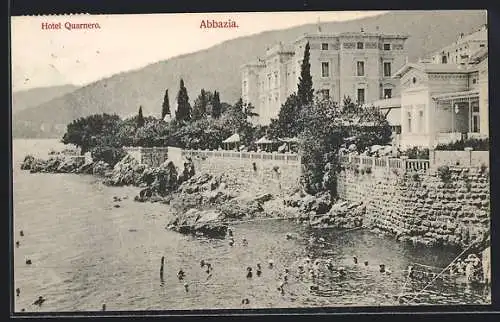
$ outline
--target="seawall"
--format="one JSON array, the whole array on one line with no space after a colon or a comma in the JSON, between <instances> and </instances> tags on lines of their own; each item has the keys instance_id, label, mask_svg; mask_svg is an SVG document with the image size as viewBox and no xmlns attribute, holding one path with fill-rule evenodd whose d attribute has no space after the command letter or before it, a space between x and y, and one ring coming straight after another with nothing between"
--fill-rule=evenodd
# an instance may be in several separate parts
<instances>
[{"instance_id":1,"label":"seawall","mask_svg":"<svg viewBox=\"0 0 500 322\"><path fill-rule=\"evenodd\" d=\"M379 168L370 168L367 174L366 167L356 168L344 166L338 176L338 192L340 198L354 202L363 202L366 206L366 214L363 222L368 226L377 228L395 235L402 239L417 241L429 245L468 245L470 241L490 231L489 188L489 175L487 170L479 168L457 168L450 167L448 172L444 175L440 175L438 171L416 171L404 172L397 169Z\"/></svg>"},{"instance_id":2,"label":"seawall","mask_svg":"<svg viewBox=\"0 0 500 322\"><path fill-rule=\"evenodd\" d=\"M298 187L300 176L300 160L295 155L288 160L288 155L286 160L279 154L273 155L269 153L262 154L258 153L253 154L251 153L241 154L238 152L227 152L223 155L218 156L208 155L205 153L195 153L188 151L183 151L183 155L191 157L197 173L208 173L215 176L225 175L231 178L244 190L251 192L262 193L271 193L278 195L289 193Z\"/></svg>"}]
</instances>

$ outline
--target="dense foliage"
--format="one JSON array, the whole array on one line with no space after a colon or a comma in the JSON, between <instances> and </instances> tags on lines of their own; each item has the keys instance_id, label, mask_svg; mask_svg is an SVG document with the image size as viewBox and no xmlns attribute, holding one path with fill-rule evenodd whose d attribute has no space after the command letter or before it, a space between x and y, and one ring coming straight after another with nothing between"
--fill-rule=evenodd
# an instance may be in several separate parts
<instances>
[{"instance_id":1,"label":"dense foliage","mask_svg":"<svg viewBox=\"0 0 500 322\"><path fill-rule=\"evenodd\" d=\"M464 148L469 147L477 151L489 151L490 149L489 140L490 139L487 138L483 139L470 139L462 140L447 144L441 144L437 145L435 149L438 150L464 150Z\"/></svg>"},{"instance_id":2,"label":"dense foliage","mask_svg":"<svg viewBox=\"0 0 500 322\"><path fill-rule=\"evenodd\" d=\"M429 150L428 148L412 147L403 152L402 155L404 155L408 157L410 159L429 159Z\"/></svg>"},{"instance_id":3,"label":"dense foliage","mask_svg":"<svg viewBox=\"0 0 500 322\"><path fill-rule=\"evenodd\" d=\"M191 106L189 102L189 98L186 87L185 87L183 79L181 79L180 82L180 86L179 91L177 97L177 109L175 115L176 120L179 122L189 122L191 119Z\"/></svg>"},{"instance_id":4,"label":"dense foliage","mask_svg":"<svg viewBox=\"0 0 500 322\"><path fill-rule=\"evenodd\" d=\"M302 185L307 192L313 194L323 191L329 191L332 196L336 196L336 173L339 169L338 154L340 148L347 144L356 144L357 151L363 151L366 147L378 144L383 145L389 143L391 139L391 132L389 124L378 108L374 107L362 107L354 105L348 100L344 100L344 105L340 106L335 102L327 98L317 98L311 107L301 111L301 116L303 129L300 135L303 173L301 179Z\"/></svg>"}]
</instances>

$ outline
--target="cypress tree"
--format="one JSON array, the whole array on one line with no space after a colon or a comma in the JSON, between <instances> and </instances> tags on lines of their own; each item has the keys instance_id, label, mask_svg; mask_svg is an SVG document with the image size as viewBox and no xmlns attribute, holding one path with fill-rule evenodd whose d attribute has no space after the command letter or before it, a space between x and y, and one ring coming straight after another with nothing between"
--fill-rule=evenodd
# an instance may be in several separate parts
<instances>
[{"instance_id":1,"label":"cypress tree","mask_svg":"<svg viewBox=\"0 0 500 322\"><path fill-rule=\"evenodd\" d=\"M219 93L216 91L214 91L211 104L212 106L211 116L214 118L219 118L221 115L221 111L222 107L220 101Z\"/></svg>"},{"instance_id":2,"label":"cypress tree","mask_svg":"<svg viewBox=\"0 0 500 322\"><path fill-rule=\"evenodd\" d=\"M177 101L176 120L179 121L190 121L191 119L191 107L189 104L189 99L186 87L184 86L184 82L182 78L180 81L180 88L177 97Z\"/></svg>"},{"instance_id":3,"label":"cypress tree","mask_svg":"<svg viewBox=\"0 0 500 322\"><path fill-rule=\"evenodd\" d=\"M144 122L145 122L143 115L142 106L140 106L139 109L137 119L137 127L139 128L143 126L144 126Z\"/></svg>"},{"instance_id":4,"label":"cypress tree","mask_svg":"<svg viewBox=\"0 0 500 322\"><path fill-rule=\"evenodd\" d=\"M162 110L161 119L163 120L167 114L170 114L170 107L169 102L168 89L166 89L164 99L162 106Z\"/></svg>"},{"instance_id":5,"label":"cypress tree","mask_svg":"<svg viewBox=\"0 0 500 322\"><path fill-rule=\"evenodd\" d=\"M204 89L201 89L201 93L195 101L192 112L192 116L193 120L195 120L200 119L206 115L206 111L208 103L208 96Z\"/></svg>"},{"instance_id":6,"label":"cypress tree","mask_svg":"<svg viewBox=\"0 0 500 322\"><path fill-rule=\"evenodd\" d=\"M298 95L301 106L305 106L311 104L313 101L313 95L314 91L313 90L312 77L310 71L310 46L308 41L305 47L304 55L301 67L301 74L299 78L298 89L297 95Z\"/></svg>"}]
</instances>

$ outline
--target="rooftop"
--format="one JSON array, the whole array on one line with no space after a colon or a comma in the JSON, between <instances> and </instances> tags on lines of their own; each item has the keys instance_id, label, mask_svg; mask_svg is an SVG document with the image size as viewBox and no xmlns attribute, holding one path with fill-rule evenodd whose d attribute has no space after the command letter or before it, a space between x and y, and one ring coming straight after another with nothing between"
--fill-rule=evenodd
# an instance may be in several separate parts
<instances>
[{"instance_id":1,"label":"rooftop","mask_svg":"<svg viewBox=\"0 0 500 322\"><path fill-rule=\"evenodd\" d=\"M460 45L470 42L475 42L477 41L482 42L486 42L488 39L488 34L487 29L484 25L483 27L478 30L477 30L472 33L467 35L461 34L457 40L451 44L448 45L434 52L433 54L437 54Z\"/></svg>"},{"instance_id":2,"label":"rooftop","mask_svg":"<svg viewBox=\"0 0 500 322\"><path fill-rule=\"evenodd\" d=\"M374 37L400 39L406 39L410 36L406 34L387 34L379 32L367 32L361 31L359 32L351 32L329 33L323 32L307 33L297 38L294 42L294 44L306 38L332 38L353 37Z\"/></svg>"},{"instance_id":3,"label":"rooftop","mask_svg":"<svg viewBox=\"0 0 500 322\"><path fill-rule=\"evenodd\" d=\"M426 73L466 73L470 72L475 71L475 68L472 68L465 65L453 64L446 64L424 63L407 63L395 73L393 77L396 78L402 77L405 74L411 69L416 69Z\"/></svg>"}]
</instances>

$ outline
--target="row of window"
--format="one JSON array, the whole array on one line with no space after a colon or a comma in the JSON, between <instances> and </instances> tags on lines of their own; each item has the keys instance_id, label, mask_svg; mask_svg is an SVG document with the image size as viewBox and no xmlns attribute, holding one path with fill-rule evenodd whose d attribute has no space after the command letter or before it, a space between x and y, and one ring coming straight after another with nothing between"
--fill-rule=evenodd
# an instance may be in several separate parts
<instances>
[{"instance_id":1,"label":"row of window","mask_svg":"<svg viewBox=\"0 0 500 322\"><path fill-rule=\"evenodd\" d=\"M364 104L365 102L365 89L363 88L359 88L357 91L357 100L360 104ZM392 89L388 88L383 90L384 93L383 94L385 99L391 98L392 96ZM320 92L323 98L329 98L330 96L330 90L328 89L322 89Z\"/></svg>"},{"instance_id":2,"label":"row of window","mask_svg":"<svg viewBox=\"0 0 500 322\"><path fill-rule=\"evenodd\" d=\"M362 42L357 42L356 44L356 48L361 50L364 49L364 43ZM386 43L384 44L383 45L383 50L387 51L391 50L391 44L387 43ZM321 45L321 49L324 50L329 50L329 44L327 43L322 43Z\"/></svg>"},{"instance_id":3,"label":"row of window","mask_svg":"<svg viewBox=\"0 0 500 322\"><path fill-rule=\"evenodd\" d=\"M322 77L330 77L330 66L329 62L322 62L321 65L321 73ZM365 68L364 61L358 61L356 67L356 76L365 76ZM391 63L389 62L384 62L383 65L383 71L384 77L389 77L392 75L391 68Z\"/></svg>"}]
</instances>

